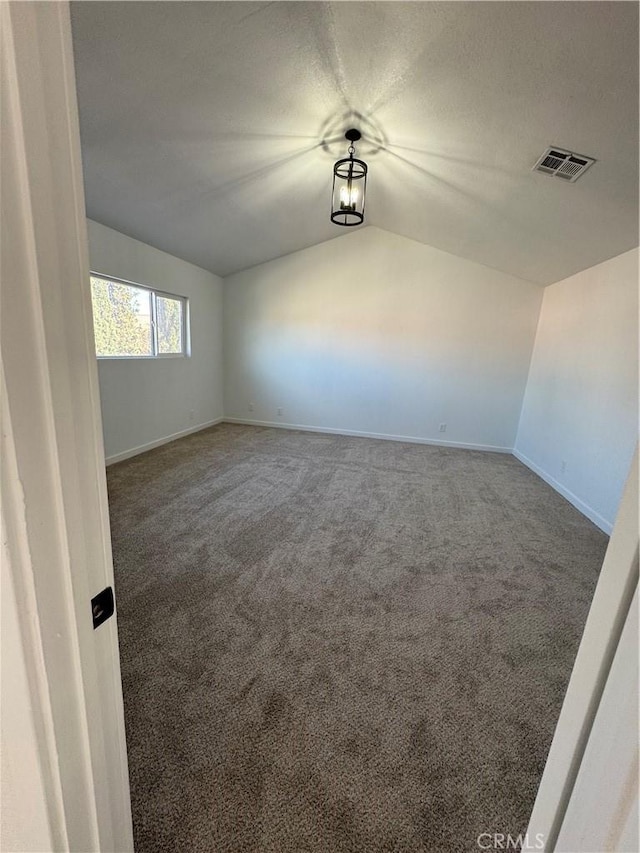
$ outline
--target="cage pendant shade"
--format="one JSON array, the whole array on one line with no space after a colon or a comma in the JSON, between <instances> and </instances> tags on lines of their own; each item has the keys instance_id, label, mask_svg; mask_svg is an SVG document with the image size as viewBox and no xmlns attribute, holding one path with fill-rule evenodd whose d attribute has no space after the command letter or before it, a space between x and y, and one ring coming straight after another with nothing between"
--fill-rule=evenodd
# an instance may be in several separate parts
<instances>
[{"instance_id":1,"label":"cage pendant shade","mask_svg":"<svg viewBox=\"0 0 640 853\"><path fill-rule=\"evenodd\" d=\"M362 223L364 218L367 173L368 169L367 165L364 161L354 157L354 148L352 143L349 148L349 157L338 160L334 165L331 215L331 219L335 224L343 226L356 226ZM361 137L358 131L347 131L346 138L352 142Z\"/></svg>"}]
</instances>

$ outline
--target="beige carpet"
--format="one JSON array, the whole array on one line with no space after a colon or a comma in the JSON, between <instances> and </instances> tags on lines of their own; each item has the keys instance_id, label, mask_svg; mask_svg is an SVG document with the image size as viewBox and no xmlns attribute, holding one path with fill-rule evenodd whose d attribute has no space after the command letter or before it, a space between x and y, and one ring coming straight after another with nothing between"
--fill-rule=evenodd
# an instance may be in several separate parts
<instances>
[{"instance_id":1,"label":"beige carpet","mask_svg":"<svg viewBox=\"0 0 640 853\"><path fill-rule=\"evenodd\" d=\"M109 468L109 486L135 836L137 853L446 853L478 850L476 839L481 832L524 833L608 539L563 499L511 456L373 440L223 424Z\"/></svg>"}]
</instances>

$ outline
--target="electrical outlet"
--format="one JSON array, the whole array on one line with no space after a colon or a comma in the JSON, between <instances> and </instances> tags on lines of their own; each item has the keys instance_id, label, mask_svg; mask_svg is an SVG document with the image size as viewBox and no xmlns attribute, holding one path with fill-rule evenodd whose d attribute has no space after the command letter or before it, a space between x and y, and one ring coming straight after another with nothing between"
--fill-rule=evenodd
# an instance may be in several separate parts
<instances>
[{"instance_id":1,"label":"electrical outlet","mask_svg":"<svg viewBox=\"0 0 640 853\"><path fill-rule=\"evenodd\" d=\"M439 432L443 433L446 432L447 426L447 424L445 423L441 423L439 426Z\"/></svg>"},{"instance_id":2,"label":"electrical outlet","mask_svg":"<svg viewBox=\"0 0 640 853\"><path fill-rule=\"evenodd\" d=\"M282 416L283 412L283 408L282 407L278 407L277 410L277 414L278 416Z\"/></svg>"},{"instance_id":3,"label":"electrical outlet","mask_svg":"<svg viewBox=\"0 0 640 853\"><path fill-rule=\"evenodd\" d=\"M566 460L562 460L561 463L560 469L562 474L566 473L567 464Z\"/></svg>"},{"instance_id":4,"label":"electrical outlet","mask_svg":"<svg viewBox=\"0 0 640 853\"><path fill-rule=\"evenodd\" d=\"M189 419L190 421L194 421L195 417L195 412L193 409L189 411Z\"/></svg>"},{"instance_id":5,"label":"electrical outlet","mask_svg":"<svg viewBox=\"0 0 640 853\"><path fill-rule=\"evenodd\" d=\"M249 412L253 412L254 410L254 404L250 402L248 405L248 410Z\"/></svg>"}]
</instances>

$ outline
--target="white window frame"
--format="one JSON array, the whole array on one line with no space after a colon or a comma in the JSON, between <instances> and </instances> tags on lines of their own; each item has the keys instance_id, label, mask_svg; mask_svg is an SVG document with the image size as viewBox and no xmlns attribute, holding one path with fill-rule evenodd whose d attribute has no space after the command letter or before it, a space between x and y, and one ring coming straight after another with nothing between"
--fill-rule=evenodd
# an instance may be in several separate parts
<instances>
[{"instance_id":1,"label":"white window frame","mask_svg":"<svg viewBox=\"0 0 640 853\"><path fill-rule=\"evenodd\" d=\"M190 320L189 303L189 297L164 291L154 287L93 270L90 270L90 276L144 290L150 293L150 309L151 337L153 353L149 355L100 355L96 353L96 357L101 360L117 360L140 359L147 360L179 358L187 358L191 356ZM160 353L158 346L157 324L156 320L157 314L156 297L163 297L182 302L182 324L181 332L183 348L181 353Z\"/></svg>"}]
</instances>

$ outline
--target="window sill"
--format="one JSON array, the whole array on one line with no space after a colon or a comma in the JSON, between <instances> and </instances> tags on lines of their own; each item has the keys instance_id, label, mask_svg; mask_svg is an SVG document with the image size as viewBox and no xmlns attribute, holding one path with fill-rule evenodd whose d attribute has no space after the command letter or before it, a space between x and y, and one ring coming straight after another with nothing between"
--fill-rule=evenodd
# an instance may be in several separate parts
<instances>
[{"instance_id":1,"label":"window sill","mask_svg":"<svg viewBox=\"0 0 640 853\"><path fill-rule=\"evenodd\" d=\"M98 355L96 357L98 361L160 361L168 359L186 359L191 357L191 353L178 353L174 354L165 354L145 356L137 355L125 355L121 356L107 355L104 356Z\"/></svg>"}]
</instances>

